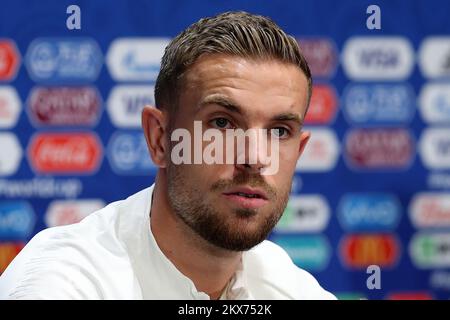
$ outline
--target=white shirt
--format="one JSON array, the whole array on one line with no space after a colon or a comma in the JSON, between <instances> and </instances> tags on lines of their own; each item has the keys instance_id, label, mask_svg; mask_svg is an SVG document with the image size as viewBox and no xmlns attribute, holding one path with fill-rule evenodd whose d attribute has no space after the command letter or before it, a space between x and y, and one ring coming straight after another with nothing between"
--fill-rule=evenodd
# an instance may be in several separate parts
<instances>
[{"instance_id":1,"label":"white shirt","mask_svg":"<svg viewBox=\"0 0 450 320\"><path fill-rule=\"evenodd\" d=\"M32 239L11 263L0 278L0 299L189 299L207 300L209 296L205 293L197 291L193 282L181 273L161 251L152 235L149 216L154 185L131 196L125 200L114 202L85 218L80 223L43 230ZM229 299L336 299L333 295L322 288L311 274L297 267L282 248L269 241L265 241L243 253L241 267L236 273L222 297Z\"/></svg>"}]
</instances>

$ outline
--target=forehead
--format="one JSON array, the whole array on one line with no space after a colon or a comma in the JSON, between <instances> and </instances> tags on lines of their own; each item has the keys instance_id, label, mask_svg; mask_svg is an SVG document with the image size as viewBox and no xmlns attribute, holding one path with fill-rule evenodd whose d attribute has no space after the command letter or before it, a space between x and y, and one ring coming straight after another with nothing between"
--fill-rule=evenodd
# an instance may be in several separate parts
<instances>
[{"instance_id":1,"label":"forehead","mask_svg":"<svg viewBox=\"0 0 450 320\"><path fill-rule=\"evenodd\" d=\"M271 106L275 108L289 108L303 114L306 109L308 94L308 85L306 77L296 65L273 59L259 60L220 54L214 54L201 56L184 74L182 95L198 102L210 95L217 94L222 94L237 102L246 108Z\"/></svg>"}]
</instances>

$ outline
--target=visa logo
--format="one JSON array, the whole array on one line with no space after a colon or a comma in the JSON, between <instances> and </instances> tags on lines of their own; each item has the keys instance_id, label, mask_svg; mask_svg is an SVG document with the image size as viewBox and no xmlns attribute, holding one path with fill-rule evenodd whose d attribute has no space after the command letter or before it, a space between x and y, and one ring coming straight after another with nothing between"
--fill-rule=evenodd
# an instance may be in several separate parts
<instances>
[{"instance_id":1,"label":"visa logo","mask_svg":"<svg viewBox=\"0 0 450 320\"><path fill-rule=\"evenodd\" d=\"M154 98L154 87L146 85L118 85L113 88L109 96L107 103L107 109L112 122L116 126L120 128L141 128L141 112L144 106L148 105L153 106L155 105Z\"/></svg>"},{"instance_id":2,"label":"visa logo","mask_svg":"<svg viewBox=\"0 0 450 320\"><path fill-rule=\"evenodd\" d=\"M391 67L396 66L399 62L398 52L391 50L386 51L382 49L378 49L376 50L361 50L360 55L360 63L366 65L370 67L374 66Z\"/></svg>"},{"instance_id":3,"label":"visa logo","mask_svg":"<svg viewBox=\"0 0 450 320\"><path fill-rule=\"evenodd\" d=\"M125 96L127 97L123 97L123 102L126 107L126 112L131 114L140 113L142 110L143 106L153 103L153 99L150 99L146 96Z\"/></svg>"},{"instance_id":4,"label":"visa logo","mask_svg":"<svg viewBox=\"0 0 450 320\"><path fill-rule=\"evenodd\" d=\"M342 60L344 71L350 79L359 81L366 80L405 80L411 73L414 66L414 51L411 45L407 39L402 37L381 36L379 37L350 37L345 44L343 49Z\"/></svg>"}]
</instances>

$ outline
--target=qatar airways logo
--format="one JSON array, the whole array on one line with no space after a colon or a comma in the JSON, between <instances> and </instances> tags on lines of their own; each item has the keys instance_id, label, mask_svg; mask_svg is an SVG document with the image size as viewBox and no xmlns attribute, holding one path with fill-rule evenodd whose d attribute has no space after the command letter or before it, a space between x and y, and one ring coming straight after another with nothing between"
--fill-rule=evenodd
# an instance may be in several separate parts
<instances>
[{"instance_id":1,"label":"qatar airways logo","mask_svg":"<svg viewBox=\"0 0 450 320\"><path fill-rule=\"evenodd\" d=\"M259 164L263 167L260 171L261 175L272 175L278 173L279 163L279 137L276 130L258 129L229 129L221 130L212 128L202 131L202 121L194 121L194 136L186 129L182 128L178 128L173 131L171 135L171 141L176 143L172 149L171 154L171 160L175 165L188 164Z\"/></svg>"}]
</instances>

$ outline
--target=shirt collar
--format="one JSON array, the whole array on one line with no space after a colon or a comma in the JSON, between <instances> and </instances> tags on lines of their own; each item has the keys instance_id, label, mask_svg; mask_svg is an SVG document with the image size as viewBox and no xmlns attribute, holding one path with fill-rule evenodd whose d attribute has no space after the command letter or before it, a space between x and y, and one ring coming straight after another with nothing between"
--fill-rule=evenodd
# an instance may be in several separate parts
<instances>
[{"instance_id":1,"label":"shirt collar","mask_svg":"<svg viewBox=\"0 0 450 320\"><path fill-rule=\"evenodd\" d=\"M161 251L151 231L150 224L150 211L154 185L127 199L128 205L125 205L121 218L122 222L119 228L122 238L128 250L131 262L136 273L137 279L142 291L143 299L185 299L208 300L209 296L203 292L199 292L192 281L178 270L168 258ZM230 299L251 299L251 295L247 288L245 273L243 269L243 262L225 290L221 298Z\"/></svg>"}]
</instances>

